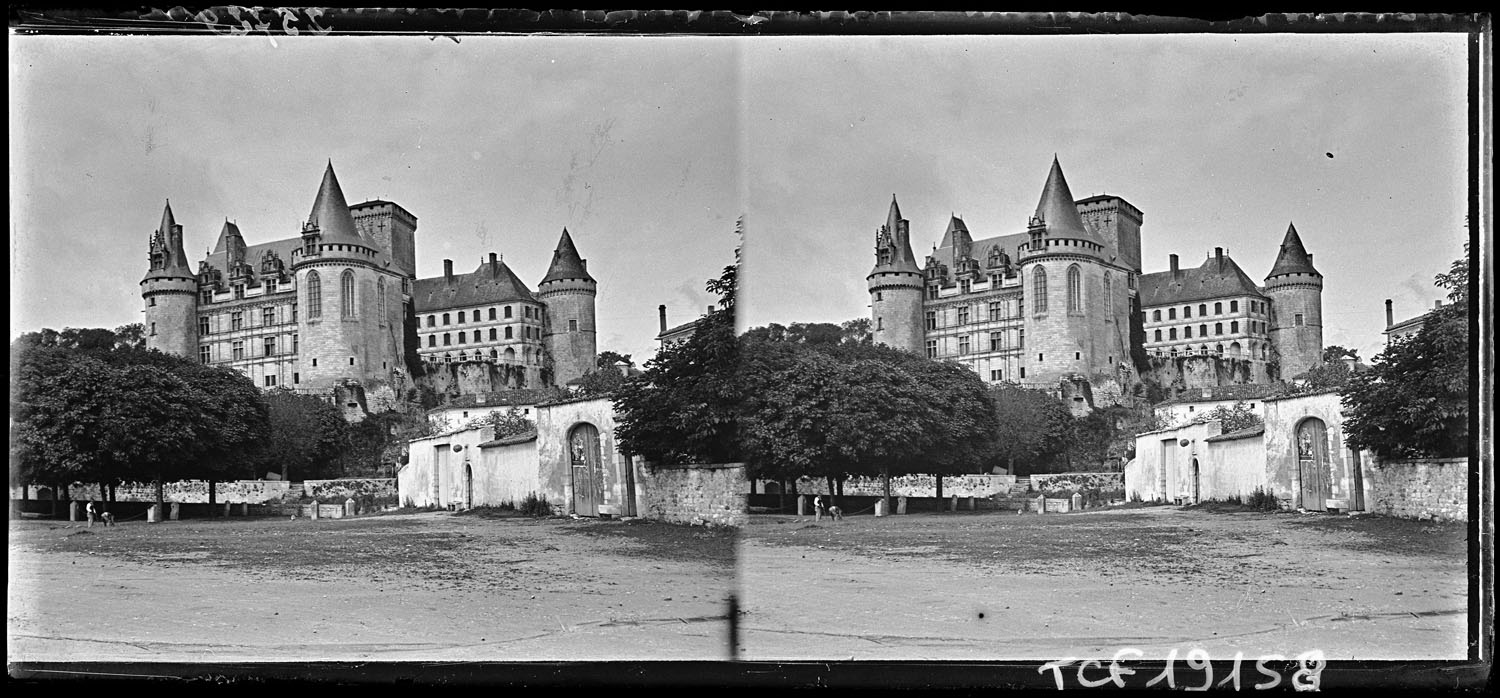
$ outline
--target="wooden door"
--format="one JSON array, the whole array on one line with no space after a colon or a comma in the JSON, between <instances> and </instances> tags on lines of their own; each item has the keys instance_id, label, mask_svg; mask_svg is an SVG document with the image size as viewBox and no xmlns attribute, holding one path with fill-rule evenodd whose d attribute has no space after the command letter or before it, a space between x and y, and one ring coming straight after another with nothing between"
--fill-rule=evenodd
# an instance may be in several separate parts
<instances>
[{"instance_id":1,"label":"wooden door","mask_svg":"<svg viewBox=\"0 0 1500 698\"><path fill-rule=\"evenodd\" d=\"M1326 511L1326 501L1331 495L1331 488L1325 424L1320 419L1308 418L1298 425L1296 433L1301 503L1302 508L1315 511Z\"/></svg>"},{"instance_id":2,"label":"wooden door","mask_svg":"<svg viewBox=\"0 0 1500 698\"><path fill-rule=\"evenodd\" d=\"M598 431L592 424L580 424L571 431L569 439L569 455L571 467L571 479L573 495L573 513L583 516L598 516L598 507L602 500L602 478Z\"/></svg>"}]
</instances>

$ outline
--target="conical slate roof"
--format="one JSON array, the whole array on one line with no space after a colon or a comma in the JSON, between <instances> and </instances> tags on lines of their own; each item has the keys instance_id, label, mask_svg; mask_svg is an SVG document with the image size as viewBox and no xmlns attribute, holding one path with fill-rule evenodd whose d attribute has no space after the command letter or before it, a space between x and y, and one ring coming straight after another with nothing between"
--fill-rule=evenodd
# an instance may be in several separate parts
<instances>
[{"instance_id":1,"label":"conical slate roof","mask_svg":"<svg viewBox=\"0 0 1500 698\"><path fill-rule=\"evenodd\" d=\"M567 229L565 227L554 253L553 261L541 283L545 284L551 281L565 279L581 279L591 281L595 281L588 273Z\"/></svg>"},{"instance_id":2,"label":"conical slate roof","mask_svg":"<svg viewBox=\"0 0 1500 698\"><path fill-rule=\"evenodd\" d=\"M368 245L359 235L344 195L338 182L332 165L329 161L316 199L309 217L309 223L319 228L321 235L321 242L325 244L351 244Z\"/></svg>"},{"instance_id":3,"label":"conical slate roof","mask_svg":"<svg viewBox=\"0 0 1500 698\"><path fill-rule=\"evenodd\" d=\"M1289 223L1288 229L1281 245L1279 254L1267 278L1294 273L1305 273L1321 276L1313 266L1310 258L1293 224Z\"/></svg>"},{"instance_id":4,"label":"conical slate roof","mask_svg":"<svg viewBox=\"0 0 1500 698\"><path fill-rule=\"evenodd\" d=\"M901 216L894 193L888 215L886 227L892 251L889 262L883 265L878 261L871 273L892 272L903 272L920 273L921 269L917 262L910 246L909 233L904 231L906 221Z\"/></svg>"},{"instance_id":5,"label":"conical slate roof","mask_svg":"<svg viewBox=\"0 0 1500 698\"><path fill-rule=\"evenodd\" d=\"M168 277L191 277L195 276L185 254L180 228L176 223L169 201L167 200L159 227L152 235L152 253L156 252L159 246L164 256L164 266L159 269L149 269L145 279Z\"/></svg>"},{"instance_id":6,"label":"conical slate roof","mask_svg":"<svg viewBox=\"0 0 1500 698\"><path fill-rule=\"evenodd\" d=\"M1048 236L1054 237L1086 240L1102 246L1105 245L1105 241L1085 226L1064 176L1056 155L1035 213L1046 225Z\"/></svg>"}]
</instances>

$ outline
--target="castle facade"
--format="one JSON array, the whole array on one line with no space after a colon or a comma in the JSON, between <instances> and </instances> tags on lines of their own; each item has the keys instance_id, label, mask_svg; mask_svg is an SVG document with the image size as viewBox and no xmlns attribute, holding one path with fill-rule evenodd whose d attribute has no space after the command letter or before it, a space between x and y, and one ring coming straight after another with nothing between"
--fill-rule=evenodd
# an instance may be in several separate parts
<instances>
[{"instance_id":1,"label":"castle facade","mask_svg":"<svg viewBox=\"0 0 1500 698\"><path fill-rule=\"evenodd\" d=\"M977 238L958 216L951 217L940 241L920 266L912 252L910 228L893 195L885 224L875 232L875 266L867 277L874 341L934 358L962 362L990 383L1011 382L1072 397L1075 409L1121 403L1144 379L1182 387L1268 381L1306 371L1321 359L1321 278L1293 228L1288 229L1279 257L1263 287L1255 285L1221 249L1198 269L1180 270L1174 254L1170 271L1146 274L1141 267L1142 212L1119 196L1103 195L1074 200L1058 161L1054 159L1037 207L1023 231ZM1223 367L1233 359L1239 370Z\"/></svg>"},{"instance_id":2,"label":"castle facade","mask_svg":"<svg viewBox=\"0 0 1500 698\"><path fill-rule=\"evenodd\" d=\"M393 406L397 395L411 383L414 364L484 363L506 370L511 387L536 387L574 380L593 367L596 350L594 304L597 287L565 228L546 276L533 292L494 253L472 273L455 275L448 259L442 277L418 279L415 272L417 218L396 203L376 200L349 206L329 162L310 212L298 235L249 246L236 224L226 220L213 250L193 268L184 251L184 233L168 203L149 243L149 270L141 283L148 347L239 370L264 388L286 387L301 392L339 397L345 407L376 411Z\"/></svg>"}]
</instances>

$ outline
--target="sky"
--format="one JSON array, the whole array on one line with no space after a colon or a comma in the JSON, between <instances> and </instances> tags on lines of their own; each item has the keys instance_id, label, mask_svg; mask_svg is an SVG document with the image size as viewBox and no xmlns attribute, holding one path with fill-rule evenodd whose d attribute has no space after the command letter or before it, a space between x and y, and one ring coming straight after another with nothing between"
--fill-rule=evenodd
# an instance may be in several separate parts
<instances>
[{"instance_id":1,"label":"sky","mask_svg":"<svg viewBox=\"0 0 1500 698\"><path fill-rule=\"evenodd\" d=\"M670 325L691 321L718 299L703 287L733 261L740 202L738 57L732 43L695 38L409 37L10 37L11 269L11 337L45 327L114 327L141 320L140 280L147 270L148 241L169 198L194 266L214 244L226 218L236 222L249 245L298 235L330 159L348 201L393 200L417 216L417 276L440 276L444 259L453 259L456 272L469 272L494 251L535 291L565 226L597 282L598 347L646 360L655 353L659 305L666 304Z\"/></svg>"},{"instance_id":2,"label":"sky","mask_svg":"<svg viewBox=\"0 0 1500 698\"><path fill-rule=\"evenodd\" d=\"M1122 197L1143 211L1142 252L1144 272L1167 271L1171 253L1186 267L1199 265L1219 246L1260 284L1269 273L1288 225L1293 223L1323 276L1324 343L1356 348L1366 361L1384 347L1385 299L1392 298L1397 321L1418 315L1444 296L1432 279L1464 254L1467 155L1465 37L1457 34L1279 35L800 37L759 41L744 56L749 170L743 324L836 322L870 315L865 278L874 263L874 236L896 194L919 263L940 240L951 213L963 218L975 239L1025 231L1055 155L1076 198L1106 193Z\"/></svg>"},{"instance_id":3,"label":"sky","mask_svg":"<svg viewBox=\"0 0 1500 698\"><path fill-rule=\"evenodd\" d=\"M716 298L703 289L733 259L735 219L746 216L745 254L739 305L741 327L867 318L874 234L896 194L919 260L937 243L950 214L961 215L976 238L1024 231L1055 155L1076 197L1109 192L1143 210L1142 248L1145 272L1165 271L1170 253L1195 266L1220 246L1257 282L1269 272L1288 224L1294 222L1324 279L1324 343L1356 348L1367 361L1383 346L1384 299L1393 298L1397 320L1418 315L1443 295L1431 281L1463 253L1466 182L1466 48L1463 34L1366 34L791 37L109 37L10 37L12 336L44 327L113 327L140 320L148 238L169 198L194 260L213 245L225 218L236 221L249 245L297 235L330 159L350 203L380 197L416 214L418 276L439 276L444 258L466 273L493 250L534 289L565 225L598 281L598 347L645 359L654 353L660 303L673 326L696 318Z\"/></svg>"}]
</instances>

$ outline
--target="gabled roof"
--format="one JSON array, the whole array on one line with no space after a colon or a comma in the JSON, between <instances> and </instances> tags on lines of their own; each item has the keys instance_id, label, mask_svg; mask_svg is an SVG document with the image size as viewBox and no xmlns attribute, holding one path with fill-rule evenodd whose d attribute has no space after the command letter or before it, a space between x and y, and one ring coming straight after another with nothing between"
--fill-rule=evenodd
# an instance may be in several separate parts
<instances>
[{"instance_id":1,"label":"gabled roof","mask_svg":"<svg viewBox=\"0 0 1500 698\"><path fill-rule=\"evenodd\" d=\"M327 166L316 198L307 222L318 227L321 234L321 242L325 244L353 244L372 246L359 235L347 202L335 174L330 160Z\"/></svg>"},{"instance_id":2,"label":"gabled roof","mask_svg":"<svg viewBox=\"0 0 1500 698\"><path fill-rule=\"evenodd\" d=\"M1055 157L1036 210L1035 215L1046 224L1048 237L1086 240L1102 246L1107 246L1106 241L1085 226L1074 199L1064 177L1058 159Z\"/></svg>"},{"instance_id":3,"label":"gabled roof","mask_svg":"<svg viewBox=\"0 0 1500 698\"><path fill-rule=\"evenodd\" d=\"M1197 301L1223 297L1250 295L1264 297L1256 283L1227 255L1220 257L1210 257L1199 267L1192 269L1182 269L1177 272L1168 271L1143 274L1139 281L1139 297L1142 308Z\"/></svg>"},{"instance_id":4,"label":"gabled roof","mask_svg":"<svg viewBox=\"0 0 1500 698\"><path fill-rule=\"evenodd\" d=\"M257 276L260 272L260 260L266 251L274 251L281 261L286 265L286 269L290 272L291 256L293 251L301 248L302 242L300 238L288 238L245 247L243 260L253 267ZM227 275L230 270L228 266L228 254L222 249L217 249L205 257L204 261Z\"/></svg>"},{"instance_id":5,"label":"gabled roof","mask_svg":"<svg viewBox=\"0 0 1500 698\"><path fill-rule=\"evenodd\" d=\"M450 278L442 276L416 280L413 286L413 299L415 312L421 312L493 303L523 301L536 302L536 298L523 282L502 261L498 260L494 262L483 261L475 272L467 274L457 274Z\"/></svg>"},{"instance_id":6,"label":"gabled roof","mask_svg":"<svg viewBox=\"0 0 1500 698\"><path fill-rule=\"evenodd\" d=\"M544 284L554 280L569 279L579 279L594 281L586 270L586 266L575 246L567 229L564 228L557 246L554 252L554 256L548 271L540 283Z\"/></svg>"},{"instance_id":7,"label":"gabled roof","mask_svg":"<svg viewBox=\"0 0 1500 698\"><path fill-rule=\"evenodd\" d=\"M1267 278L1294 273L1306 273L1316 275L1320 275L1313 266L1310 258L1294 226L1290 223L1280 248L1279 254L1273 267Z\"/></svg>"}]
</instances>

